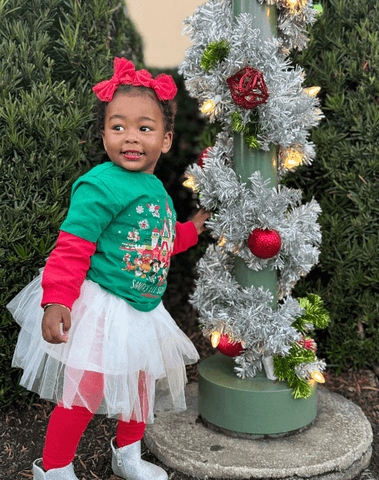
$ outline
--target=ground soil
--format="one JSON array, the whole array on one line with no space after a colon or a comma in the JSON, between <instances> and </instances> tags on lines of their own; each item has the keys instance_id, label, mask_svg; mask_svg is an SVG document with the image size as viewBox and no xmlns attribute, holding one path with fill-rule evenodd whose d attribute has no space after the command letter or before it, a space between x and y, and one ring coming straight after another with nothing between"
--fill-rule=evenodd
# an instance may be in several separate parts
<instances>
[{"instance_id":1,"label":"ground soil","mask_svg":"<svg viewBox=\"0 0 379 480\"><path fill-rule=\"evenodd\" d=\"M25 405L20 402L0 408L0 480L25 480L32 477L32 461L42 456L45 435L50 415L55 405L39 399L31 405ZM371 423L374 435L372 460L368 469L361 473L357 480L379 480L379 371L374 366L372 370L345 371L337 375L331 370L327 370L325 388L344 396L360 406ZM194 343L202 359L214 354L208 339L204 338L197 325L196 313L188 302L188 296L193 288L193 270L190 258L182 254L173 260L170 280L164 301L166 307L178 324ZM105 480L120 480L112 474L110 441L116 434L116 420L107 418L102 415L96 415L89 425L80 442L74 462L75 473L80 480L100 479ZM153 456L143 443L143 459L157 464L166 469L170 480L187 480L195 478L164 466ZM197 364L186 369L189 382L197 382Z\"/></svg>"}]
</instances>

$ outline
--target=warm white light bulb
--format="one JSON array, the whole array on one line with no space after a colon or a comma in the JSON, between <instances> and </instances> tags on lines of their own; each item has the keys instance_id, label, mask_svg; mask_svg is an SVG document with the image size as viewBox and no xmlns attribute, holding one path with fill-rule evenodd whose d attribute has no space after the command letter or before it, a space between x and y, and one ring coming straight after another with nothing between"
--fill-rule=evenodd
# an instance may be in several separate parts
<instances>
[{"instance_id":1,"label":"warm white light bulb","mask_svg":"<svg viewBox=\"0 0 379 480\"><path fill-rule=\"evenodd\" d=\"M188 176L186 180L183 183L184 186L190 188L195 192L198 190L196 186L194 181L194 177L192 176Z\"/></svg>"},{"instance_id":2,"label":"warm white light bulb","mask_svg":"<svg viewBox=\"0 0 379 480\"><path fill-rule=\"evenodd\" d=\"M207 99L203 104L201 108L201 112L207 115L210 115L215 108L215 102L211 99Z\"/></svg>"},{"instance_id":3,"label":"warm white light bulb","mask_svg":"<svg viewBox=\"0 0 379 480\"><path fill-rule=\"evenodd\" d=\"M321 88L321 87L320 87L315 86L311 87L304 89L305 93L306 93L311 96L315 96L320 92Z\"/></svg>"},{"instance_id":4,"label":"warm white light bulb","mask_svg":"<svg viewBox=\"0 0 379 480\"><path fill-rule=\"evenodd\" d=\"M311 374L312 379L319 383L325 383L325 379L323 375L321 373L317 371L312 371Z\"/></svg>"},{"instance_id":5,"label":"warm white light bulb","mask_svg":"<svg viewBox=\"0 0 379 480\"><path fill-rule=\"evenodd\" d=\"M211 336L211 343L213 347L213 348L217 348L218 344L219 344L221 335L220 332L216 331L217 332L213 332Z\"/></svg>"},{"instance_id":6,"label":"warm white light bulb","mask_svg":"<svg viewBox=\"0 0 379 480\"><path fill-rule=\"evenodd\" d=\"M211 115L213 113L217 113L213 111L215 111L216 107L221 101L221 97L220 95L216 95L213 99L207 99L203 104L201 108L201 112L207 115Z\"/></svg>"},{"instance_id":7,"label":"warm white light bulb","mask_svg":"<svg viewBox=\"0 0 379 480\"><path fill-rule=\"evenodd\" d=\"M305 4L305 0L286 0L286 3L289 8L294 11L296 8L301 7Z\"/></svg>"},{"instance_id":8,"label":"warm white light bulb","mask_svg":"<svg viewBox=\"0 0 379 480\"><path fill-rule=\"evenodd\" d=\"M285 168L290 169L294 168L299 165L303 163L304 159L304 155L298 151L294 149L290 148L288 152L283 165Z\"/></svg>"}]
</instances>

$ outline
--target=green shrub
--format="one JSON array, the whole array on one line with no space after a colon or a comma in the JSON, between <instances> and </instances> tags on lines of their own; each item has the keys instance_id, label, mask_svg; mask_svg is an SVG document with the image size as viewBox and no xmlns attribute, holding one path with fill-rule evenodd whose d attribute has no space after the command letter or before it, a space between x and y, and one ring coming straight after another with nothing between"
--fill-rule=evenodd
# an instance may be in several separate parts
<instances>
[{"instance_id":1,"label":"green shrub","mask_svg":"<svg viewBox=\"0 0 379 480\"><path fill-rule=\"evenodd\" d=\"M131 22L125 15L119 0L94 0L90 1L64 0L1 0L0 5L0 194L1 201L0 222L0 406L18 397L25 397L30 394L17 384L21 373L10 366L19 328L4 307L37 273L52 249L61 223L67 211L72 183L101 159L102 146L94 132L94 122L92 112L94 97L90 87L112 74L113 56L126 56L141 69L143 63L142 43Z\"/></svg>"},{"instance_id":2,"label":"green shrub","mask_svg":"<svg viewBox=\"0 0 379 480\"><path fill-rule=\"evenodd\" d=\"M306 292L316 293L323 298L325 307L330 313L331 323L325 334L319 336L319 356L326 355L329 362L340 370L345 367L358 368L370 367L374 361L379 363L379 140L379 12L376 0L322 0L324 12L310 30L310 47L300 54L293 54L293 61L305 68L308 86L315 85L322 87L320 96L325 117L320 126L312 132L312 139L317 147L317 159L311 167L301 167L294 173L287 175L286 182L288 186L301 188L307 195L307 199L314 196L321 205L323 213L320 219L323 239L319 263L310 274L297 285L294 295L303 297Z\"/></svg>"}]
</instances>

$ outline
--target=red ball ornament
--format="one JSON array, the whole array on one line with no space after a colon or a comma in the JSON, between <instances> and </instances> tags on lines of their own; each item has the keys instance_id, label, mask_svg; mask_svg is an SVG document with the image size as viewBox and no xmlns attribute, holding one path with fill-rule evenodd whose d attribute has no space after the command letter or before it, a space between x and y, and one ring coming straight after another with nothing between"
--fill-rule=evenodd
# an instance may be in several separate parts
<instances>
[{"instance_id":1,"label":"red ball ornament","mask_svg":"<svg viewBox=\"0 0 379 480\"><path fill-rule=\"evenodd\" d=\"M206 147L200 154L198 160L198 164L203 170L204 166L204 158L208 158L207 152L208 153L211 149L212 151L213 147Z\"/></svg>"},{"instance_id":2,"label":"red ball ornament","mask_svg":"<svg viewBox=\"0 0 379 480\"><path fill-rule=\"evenodd\" d=\"M279 251L281 247L281 238L279 233L275 230L265 230L257 228L253 230L249 237L248 242L249 248L254 255L260 258L265 259L274 257Z\"/></svg>"},{"instance_id":3,"label":"red ball ornament","mask_svg":"<svg viewBox=\"0 0 379 480\"><path fill-rule=\"evenodd\" d=\"M239 105L246 109L253 109L258 105L266 102L269 96L267 87L264 81L262 72L250 67L245 67L234 75L228 78L227 82L230 88L233 99L236 105Z\"/></svg>"},{"instance_id":4,"label":"red ball ornament","mask_svg":"<svg viewBox=\"0 0 379 480\"><path fill-rule=\"evenodd\" d=\"M226 335L221 335L219 343L217 347L220 352L225 355L229 357L234 357L239 355L243 350L242 344L239 342L233 343L233 341Z\"/></svg>"}]
</instances>

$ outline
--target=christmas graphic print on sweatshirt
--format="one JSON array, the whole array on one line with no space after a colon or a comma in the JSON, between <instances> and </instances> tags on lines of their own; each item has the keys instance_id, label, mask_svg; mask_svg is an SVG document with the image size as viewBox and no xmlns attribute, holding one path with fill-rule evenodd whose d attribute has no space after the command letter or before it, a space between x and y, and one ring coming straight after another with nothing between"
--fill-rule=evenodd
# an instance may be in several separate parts
<instances>
[{"instance_id":1,"label":"christmas graphic print on sweatshirt","mask_svg":"<svg viewBox=\"0 0 379 480\"><path fill-rule=\"evenodd\" d=\"M60 229L91 242L96 242L96 251L92 256L87 278L99 284L102 288L127 301L136 309L142 311L151 311L158 305L167 286L166 280L175 239L176 216L171 199L160 180L151 174L127 171L109 162L98 166L77 180L73 186L70 208L66 219Z\"/></svg>"}]
</instances>

